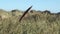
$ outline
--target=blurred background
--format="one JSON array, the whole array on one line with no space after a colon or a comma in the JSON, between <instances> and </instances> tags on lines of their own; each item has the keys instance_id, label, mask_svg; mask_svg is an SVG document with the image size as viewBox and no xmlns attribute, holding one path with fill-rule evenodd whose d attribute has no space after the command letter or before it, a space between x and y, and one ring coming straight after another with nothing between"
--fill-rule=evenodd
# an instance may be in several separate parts
<instances>
[{"instance_id":1,"label":"blurred background","mask_svg":"<svg viewBox=\"0 0 60 34\"><path fill-rule=\"evenodd\" d=\"M34 7L31 9L38 10L42 10L40 11L48 10L54 13L60 12L59 8L60 10L60 0L0 0L0 9L9 10L9 11L14 9L25 10L30 6L32 5Z\"/></svg>"}]
</instances>

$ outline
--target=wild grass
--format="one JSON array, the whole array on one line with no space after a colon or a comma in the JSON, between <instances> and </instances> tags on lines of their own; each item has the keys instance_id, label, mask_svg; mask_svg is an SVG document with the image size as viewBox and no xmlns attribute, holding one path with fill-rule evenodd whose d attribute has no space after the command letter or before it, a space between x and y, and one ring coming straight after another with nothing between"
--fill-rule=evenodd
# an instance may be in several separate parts
<instances>
[{"instance_id":1,"label":"wild grass","mask_svg":"<svg viewBox=\"0 0 60 34\"><path fill-rule=\"evenodd\" d=\"M56 16L58 15L54 15L43 13L45 14L40 13L42 14L37 14L31 15L27 17L24 17L20 23L19 21L19 17L17 16L12 16L8 18L0 20L0 34L60 34L60 15Z\"/></svg>"}]
</instances>

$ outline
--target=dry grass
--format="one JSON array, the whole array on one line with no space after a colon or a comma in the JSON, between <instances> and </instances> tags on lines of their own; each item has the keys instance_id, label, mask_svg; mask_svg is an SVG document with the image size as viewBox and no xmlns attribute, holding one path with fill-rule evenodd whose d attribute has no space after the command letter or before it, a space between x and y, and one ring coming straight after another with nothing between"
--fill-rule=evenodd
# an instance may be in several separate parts
<instances>
[{"instance_id":1,"label":"dry grass","mask_svg":"<svg viewBox=\"0 0 60 34\"><path fill-rule=\"evenodd\" d=\"M60 34L60 15L54 15L46 13L39 13L41 14L36 13L38 14L36 14L31 15L30 13L30 16L24 17L20 23L19 21L19 17L17 16L12 16L12 14L9 14L11 17L1 20L0 21L0 34Z\"/></svg>"}]
</instances>

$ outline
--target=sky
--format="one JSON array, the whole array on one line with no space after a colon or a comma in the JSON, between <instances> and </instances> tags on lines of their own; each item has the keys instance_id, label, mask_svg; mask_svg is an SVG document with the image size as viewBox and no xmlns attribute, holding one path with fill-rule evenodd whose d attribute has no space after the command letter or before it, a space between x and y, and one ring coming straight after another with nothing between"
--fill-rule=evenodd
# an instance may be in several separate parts
<instances>
[{"instance_id":1,"label":"sky","mask_svg":"<svg viewBox=\"0 0 60 34\"><path fill-rule=\"evenodd\" d=\"M16 9L21 10L25 10L31 6L33 6L32 9L36 10L45 11L43 10L48 10L55 13L58 12L60 12L60 0L0 0L0 9L8 10L12 10Z\"/></svg>"}]
</instances>

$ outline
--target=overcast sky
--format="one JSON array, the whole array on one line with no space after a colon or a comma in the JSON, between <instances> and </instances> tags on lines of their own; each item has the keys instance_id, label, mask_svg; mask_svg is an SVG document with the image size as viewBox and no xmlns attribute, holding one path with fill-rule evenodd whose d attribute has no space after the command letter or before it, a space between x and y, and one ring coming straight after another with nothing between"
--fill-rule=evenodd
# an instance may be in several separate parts
<instances>
[{"instance_id":1,"label":"overcast sky","mask_svg":"<svg viewBox=\"0 0 60 34\"><path fill-rule=\"evenodd\" d=\"M60 0L0 0L0 9L8 10L17 9L21 10L25 10L32 5L33 6L32 9L38 10L42 10L42 11L46 10L50 10L52 12L56 12L54 13L59 12L60 12Z\"/></svg>"}]
</instances>

